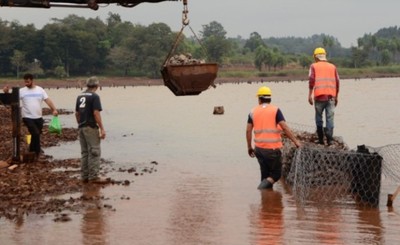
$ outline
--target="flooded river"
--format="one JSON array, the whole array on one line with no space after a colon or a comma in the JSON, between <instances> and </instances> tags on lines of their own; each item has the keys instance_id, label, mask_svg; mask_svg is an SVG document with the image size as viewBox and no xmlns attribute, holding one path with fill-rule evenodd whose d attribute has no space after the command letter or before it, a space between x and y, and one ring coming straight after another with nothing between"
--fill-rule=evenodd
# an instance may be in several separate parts
<instances>
[{"instance_id":1,"label":"flooded river","mask_svg":"<svg viewBox=\"0 0 400 245\"><path fill-rule=\"evenodd\" d=\"M307 103L308 87L306 82L285 83L222 84L204 92L198 96L176 97L164 86L144 87L104 88L100 92L104 110L102 114L108 137L102 142L102 157L113 162L114 168L129 168L153 161L157 161L156 171L143 176L129 177L133 181L132 185L85 189L89 193L106 197L100 200L101 204L112 205L112 209L88 208L82 212L70 214L71 222L54 222L54 213L42 216L30 215L14 223L0 218L0 244L77 244L198 245L291 244L400 244L400 198L396 199L392 208L386 207L387 193L393 193L399 183L382 182L380 207L371 209L354 207L298 208L291 193L282 183L277 184L272 191L260 191L256 189L259 179L259 166L255 159L248 157L245 136L247 116L251 108L257 104L256 91L262 85L268 85L272 91L272 102L280 107L288 122L314 127L314 108ZM359 80L342 80L339 102L336 112L334 135L342 137L351 149L362 144L374 147L400 143L400 92L400 79ZM78 89L47 90L58 108L73 110ZM45 149L46 153L58 158L79 158L79 144L75 142L55 148ZM75 126L73 114L59 116L65 126ZM213 115L214 106L224 106L225 115ZM112 178L125 180L124 173L112 172Z\"/></svg>"}]
</instances>

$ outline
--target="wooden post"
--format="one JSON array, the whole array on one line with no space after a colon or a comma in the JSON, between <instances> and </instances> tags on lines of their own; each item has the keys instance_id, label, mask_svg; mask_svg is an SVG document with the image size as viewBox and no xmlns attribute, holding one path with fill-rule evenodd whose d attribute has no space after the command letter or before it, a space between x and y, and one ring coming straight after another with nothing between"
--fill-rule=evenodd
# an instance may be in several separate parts
<instances>
[{"instance_id":1,"label":"wooden post","mask_svg":"<svg viewBox=\"0 0 400 245\"><path fill-rule=\"evenodd\" d=\"M12 138L13 146L12 157L13 161L20 162L20 146L21 124L20 102L19 97L19 87L13 87L12 90L12 94L8 93L0 94L0 102L6 105L11 105L11 109L12 129Z\"/></svg>"},{"instance_id":2,"label":"wooden post","mask_svg":"<svg viewBox=\"0 0 400 245\"><path fill-rule=\"evenodd\" d=\"M21 116L20 107L19 92L19 88L17 87L13 87L11 97L11 108L12 126L13 148L13 161L15 161L19 162L20 160L20 147L21 125Z\"/></svg>"},{"instance_id":3,"label":"wooden post","mask_svg":"<svg viewBox=\"0 0 400 245\"><path fill-rule=\"evenodd\" d=\"M393 202L398 194L400 193L400 185L393 194L388 194L387 206L390 207L393 205Z\"/></svg>"}]
</instances>

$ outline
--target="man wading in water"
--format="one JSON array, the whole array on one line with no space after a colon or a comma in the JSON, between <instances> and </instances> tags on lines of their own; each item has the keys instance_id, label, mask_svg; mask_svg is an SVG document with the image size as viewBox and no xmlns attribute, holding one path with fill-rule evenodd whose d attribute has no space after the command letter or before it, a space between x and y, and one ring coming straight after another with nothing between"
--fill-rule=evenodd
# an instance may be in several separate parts
<instances>
[{"instance_id":1,"label":"man wading in water","mask_svg":"<svg viewBox=\"0 0 400 245\"><path fill-rule=\"evenodd\" d=\"M281 149L283 145L281 135L282 129L286 135L298 148L302 145L300 143L296 138L286 123L283 114L279 108L271 104L271 90L267 87L261 87L257 93L258 101L259 105L253 108L248 117L246 132L246 137L249 157L257 157L260 166L261 176L261 182L258 187L258 189L263 189L272 188L274 183L280 180L282 168L282 154ZM252 147L252 134L254 130L254 138L255 148Z\"/></svg>"}]
</instances>

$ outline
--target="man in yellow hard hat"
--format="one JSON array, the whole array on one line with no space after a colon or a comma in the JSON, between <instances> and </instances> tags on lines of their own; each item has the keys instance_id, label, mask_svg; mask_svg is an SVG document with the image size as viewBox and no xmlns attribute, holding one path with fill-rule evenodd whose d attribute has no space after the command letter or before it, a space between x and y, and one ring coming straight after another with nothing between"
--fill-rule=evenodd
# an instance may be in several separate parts
<instances>
[{"instance_id":1,"label":"man in yellow hard hat","mask_svg":"<svg viewBox=\"0 0 400 245\"><path fill-rule=\"evenodd\" d=\"M325 48L318 47L314 51L314 58L315 62L310 66L309 73L309 92L308 99L309 103L315 107L315 120L317 129L318 141L319 144L324 144L324 133L327 140L327 144L331 145L333 141L334 117L335 108L338 104L339 84L339 77L336 66L327 61ZM325 128L324 129L323 116L323 112L325 112L326 122Z\"/></svg>"},{"instance_id":2,"label":"man in yellow hard hat","mask_svg":"<svg viewBox=\"0 0 400 245\"><path fill-rule=\"evenodd\" d=\"M260 88L257 93L258 101L258 105L252 109L248 117L246 132L246 137L249 157L256 157L260 165L261 179L258 189L265 189L272 188L274 183L280 179L282 170L282 154L281 149L283 145L281 136L282 130L291 141L298 147L301 145L288 126L282 113L279 108L271 104L271 89L265 86ZM252 142L253 132L254 134L254 141L255 147L252 146Z\"/></svg>"}]
</instances>

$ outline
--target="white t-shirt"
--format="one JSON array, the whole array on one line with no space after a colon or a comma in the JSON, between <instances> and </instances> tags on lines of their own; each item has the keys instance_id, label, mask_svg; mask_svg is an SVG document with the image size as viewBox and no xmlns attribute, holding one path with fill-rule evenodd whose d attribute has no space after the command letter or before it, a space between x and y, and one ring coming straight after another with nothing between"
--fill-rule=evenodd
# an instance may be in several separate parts
<instances>
[{"instance_id":1,"label":"white t-shirt","mask_svg":"<svg viewBox=\"0 0 400 245\"><path fill-rule=\"evenodd\" d=\"M26 87L21 88L19 92L21 103L22 110L21 111L22 117L25 118L37 119L42 117L42 102L48 98L48 96L44 89L42 87L35 85L35 87L30 89Z\"/></svg>"}]
</instances>

